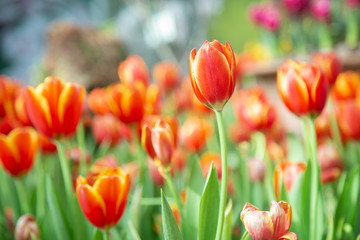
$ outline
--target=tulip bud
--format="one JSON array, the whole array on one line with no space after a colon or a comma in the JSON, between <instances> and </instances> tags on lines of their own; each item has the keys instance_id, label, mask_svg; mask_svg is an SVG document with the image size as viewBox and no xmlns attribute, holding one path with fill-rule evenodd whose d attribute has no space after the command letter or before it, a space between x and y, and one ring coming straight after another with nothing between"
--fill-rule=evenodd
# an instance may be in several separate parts
<instances>
[{"instance_id":1,"label":"tulip bud","mask_svg":"<svg viewBox=\"0 0 360 240\"><path fill-rule=\"evenodd\" d=\"M327 89L328 87L327 82L322 72L318 66L301 62L296 62L288 59L278 70L277 75L277 81L278 91L284 103L290 111L297 115L318 114L321 112L325 105L327 98Z\"/></svg>"},{"instance_id":2,"label":"tulip bud","mask_svg":"<svg viewBox=\"0 0 360 240\"><path fill-rule=\"evenodd\" d=\"M313 17L319 21L328 22L330 21L331 13L331 11L330 0L315 0L312 4L311 10L312 10Z\"/></svg>"},{"instance_id":3,"label":"tulip bud","mask_svg":"<svg viewBox=\"0 0 360 240\"><path fill-rule=\"evenodd\" d=\"M190 74L192 86L196 96L203 104L215 111L221 111L233 93L235 86L236 77L235 75L236 71L235 58L233 51L229 43L226 42L225 46L216 40L212 42L205 41L205 42L196 54L196 48L191 51L189 60Z\"/></svg>"},{"instance_id":4,"label":"tulip bud","mask_svg":"<svg viewBox=\"0 0 360 240\"><path fill-rule=\"evenodd\" d=\"M304 173L306 168L306 163L302 162L297 162L284 161L286 162L281 162L276 168L274 174L274 181L275 193L278 198L280 195L280 188L281 190L280 182L281 184L280 179L282 176L282 181L284 184L287 191L290 192L292 188L293 185L297 179L300 173Z\"/></svg>"},{"instance_id":5,"label":"tulip bud","mask_svg":"<svg viewBox=\"0 0 360 240\"><path fill-rule=\"evenodd\" d=\"M254 157L247 161L247 166L249 177L251 182L258 182L256 181L264 182L265 172L266 167L264 161L259 158L255 157Z\"/></svg>"},{"instance_id":6,"label":"tulip bud","mask_svg":"<svg viewBox=\"0 0 360 240\"><path fill-rule=\"evenodd\" d=\"M155 65L153 69L153 77L156 83L160 85L165 92L168 92L173 89L177 86L181 78L181 71L177 64L176 64L172 62L160 62Z\"/></svg>"},{"instance_id":7,"label":"tulip bud","mask_svg":"<svg viewBox=\"0 0 360 240\"><path fill-rule=\"evenodd\" d=\"M142 82L146 87L150 82L150 78L146 64L143 59L139 56L133 55L129 55L127 59L120 63L118 69L118 74L121 82L127 84L127 85L131 85L138 81Z\"/></svg>"},{"instance_id":8,"label":"tulip bud","mask_svg":"<svg viewBox=\"0 0 360 240\"><path fill-rule=\"evenodd\" d=\"M289 17L298 16L304 13L308 8L310 4L310 0L282 0L283 3L285 7L288 12Z\"/></svg>"},{"instance_id":9,"label":"tulip bud","mask_svg":"<svg viewBox=\"0 0 360 240\"><path fill-rule=\"evenodd\" d=\"M40 238L40 234L38 226L34 217L28 214L26 214L21 216L18 220L16 224L15 233L15 240L31 240L35 238Z\"/></svg>"},{"instance_id":10,"label":"tulip bud","mask_svg":"<svg viewBox=\"0 0 360 240\"><path fill-rule=\"evenodd\" d=\"M335 181L338 179L344 167L344 164L339 153L339 152L335 146L331 144L321 144L320 146L319 144L317 151L317 155L321 171L321 180L323 184Z\"/></svg>"},{"instance_id":11,"label":"tulip bud","mask_svg":"<svg viewBox=\"0 0 360 240\"><path fill-rule=\"evenodd\" d=\"M332 96L335 100L347 100L356 98L358 94L360 87L360 74L350 71L346 71L348 72L343 72L339 74L336 80L334 87L333 87L331 92Z\"/></svg>"}]
</instances>

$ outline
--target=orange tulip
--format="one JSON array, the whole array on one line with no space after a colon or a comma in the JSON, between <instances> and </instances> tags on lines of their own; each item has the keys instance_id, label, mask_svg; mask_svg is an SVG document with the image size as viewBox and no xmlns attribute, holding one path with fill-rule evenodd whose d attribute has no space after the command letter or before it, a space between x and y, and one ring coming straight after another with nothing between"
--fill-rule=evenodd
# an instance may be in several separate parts
<instances>
[{"instance_id":1,"label":"orange tulip","mask_svg":"<svg viewBox=\"0 0 360 240\"><path fill-rule=\"evenodd\" d=\"M153 77L156 83L163 88L165 92L168 92L173 89L177 86L181 78L181 71L177 64L176 64L172 62L169 61L165 62L160 62L155 65L153 69Z\"/></svg>"},{"instance_id":2,"label":"orange tulip","mask_svg":"<svg viewBox=\"0 0 360 240\"><path fill-rule=\"evenodd\" d=\"M0 118L7 116L13 119L15 118L15 113L14 106L15 100L20 90L20 84L18 83L14 80L3 75L0 75Z\"/></svg>"},{"instance_id":3,"label":"orange tulip","mask_svg":"<svg viewBox=\"0 0 360 240\"><path fill-rule=\"evenodd\" d=\"M329 112L327 107L325 107L325 108L321 113L315 120L315 128L318 141L320 141L325 138L330 137L330 139L332 135L331 132L330 125Z\"/></svg>"},{"instance_id":4,"label":"orange tulip","mask_svg":"<svg viewBox=\"0 0 360 240\"><path fill-rule=\"evenodd\" d=\"M327 144L325 143L318 146L317 153L318 161L320 166L321 172L321 180L323 184L335 181L340 177L341 173L344 168L344 164L339 152L336 147L332 144Z\"/></svg>"},{"instance_id":5,"label":"orange tulip","mask_svg":"<svg viewBox=\"0 0 360 240\"><path fill-rule=\"evenodd\" d=\"M37 151L38 145L38 136L36 132L33 128L27 127L17 128L12 131L7 136L0 133L0 160L5 171L14 177L18 177L23 175L30 171L33 165Z\"/></svg>"},{"instance_id":6,"label":"orange tulip","mask_svg":"<svg viewBox=\"0 0 360 240\"><path fill-rule=\"evenodd\" d=\"M9 133L14 129L22 126L21 121L20 123L17 119L13 119L15 118L8 116L3 117L5 118L0 118L0 133L7 135Z\"/></svg>"},{"instance_id":7,"label":"orange tulip","mask_svg":"<svg viewBox=\"0 0 360 240\"><path fill-rule=\"evenodd\" d=\"M144 107L144 111L146 115L159 114L160 114L161 110L162 102L162 92L158 85L154 84L152 84L146 89Z\"/></svg>"},{"instance_id":8,"label":"orange tulip","mask_svg":"<svg viewBox=\"0 0 360 240\"><path fill-rule=\"evenodd\" d=\"M174 97L176 100L175 102L177 111L180 112L190 109L192 104L192 99L191 97L193 93L191 85L190 77L188 76L181 81L181 83L180 87L176 88L174 91Z\"/></svg>"},{"instance_id":9,"label":"orange tulip","mask_svg":"<svg viewBox=\"0 0 360 240\"><path fill-rule=\"evenodd\" d=\"M338 76L334 86L333 85L332 91L331 93L333 98L337 100L342 100L355 99L359 92L360 88L360 74L351 71L347 71L340 74Z\"/></svg>"},{"instance_id":10,"label":"orange tulip","mask_svg":"<svg viewBox=\"0 0 360 240\"><path fill-rule=\"evenodd\" d=\"M351 100L346 100L338 101L334 102L335 108L335 112L338 125L341 134L344 141L351 140L359 140L360 138L360 103L353 99L349 99Z\"/></svg>"},{"instance_id":11,"label":"orange tulip","mask_svg":"<svg viewBox=\"0 0 360 240\"><path fill-rule=\"evenodd\" d=\"M150 83L150 78L147 67L144 61L141 57L135 55L131 55L126 58L127 59L120 63L118 69L118 74L121 82L129 85L133 84L138 81L142 82L146 87Z\"/></svg>"},{"instance_id":12,"label":"orange tulip","mask_svg":"<svg viewBox=\"0 0 360 240\"><path fill-rule=\"evenodd\" d=\"M226 42L225 46L216 40L212 42L205 41L197 53L195 48L191 51L189 59L189 64L191 81L194 92L199 100L205 105L216 111L221 111L233 93L235 87L236 75L236 65L234 53L229 43Z\"/></svg>"},{"instance_id":13,"label":"orange tulip","mask_svg":"<svg viewBox=\"0 0 360 240\"><path fill-rule=\"evenodd\" d=\"M296 162L284 161L279 164L276 168L274 174L274 183L275 193L278 198L280 195L280 190L281 188L280 183L280 179L282 176L282 181L284 184L287 191L290 192L292 188L293 185L297 179L300 173L304 173L306 168L306 163L302 162Z\"/></svg>"},{"instance_id":14,"label":"orange tulip","mask_svg":"<svg viewBox=\"0 0 360 240\"><path fill-rule=\"evenodd\" d=\"M292 217L292 209L289 203L282 201L277 202L275 201L271 201L271 206L270 211L261 211L256 207L249 203L246 203L241 213L241 219L246 229L254 240L284 240L282 239L298 240L297 234L290 232L289 234L288 232L291 225Z\"/></svg>"},{"instance_id":15,"label":"orange tulip","mask_svg":"<svg viewBox=\"0 0 360 240\"><path fill-rule=\"evenodd\" d=\"M323 53L320 52L316 53L312 56L312 62L317 65L318 65L323 72L327 80L329 86L332 86L335 82L337 78L337 77L342 71L342 66L340 61L334 52L327 53Z\"/></svg>"},{"instance_id":16,"label":"orange tulip","mask_svg":"<svg viewBox=\"0 0 360 240\"><path fill-rule=\"evenodd\" d=\"M236 93L232 101L233 109L235 116L237 120L244 124L249 128L256 131L259 130L269 129L275 121L275 110L273 106L269 104L267 98L263 89L259 87L255 87L247 90L241 90Z\"/></svg>"},{"instance_id":17,"label":"orange tulip","mask_svg":"<svg viewBox=\"0 0 360 240\"><path fill-rule=\"evenodd\" d=\"M278 70L277 75L277 83L278 91L284 103L290 111L297 115L315 114L319 114L325 106L327 95L328 84L322 72L318 66L301 62L296 62L288 59Z\"/></svg>"},{"instance_id":18,"label":"orange tulip","mask_svg":"<svg viewBox=\"0 0 360 240\"><path fill-rule=\"evenodd\" d=\"M127 202L130 185L130 177L119 168L115 168L113 169L109 169L104 171L98 176L93 184L89 184L87 180L81 176L77 178L76 187L77 198L81 209L86 218L95 226L98 228L107 230L117 224L124 212Z\"/></svg>"},{"instance_id":19,"label":"orange tulip","mask_svg":"<svg viewBox=\"0 0 360 240\"><path fill-rule=\"evenodd\" d=\"M207 120L198 118L196 117L189 117L185 122L181 130L182 140L185 146L189 151L194 152L200 152L206 145L208 138L212 135L213 131L213 127Z\"/></svg>"},{"instance_id":20,"label":"orange tulip","mask_svg":"<svg viewBox=\"0 0 360 240\"><path fill-rule=\"evenodd\" d=\"M163 119L159 118L154 125L148 124L150 123L145 123L142 128L141 141L142 145L147 152L149 156L153 159L158 166L166 167L170 167L172 157L174 150L174 139L172 131L169 125Z\"/></svg>"},{"instance_id":21,"label":"orange tulip","mask_svg":"<svg viewBox=\"0 0 360 240\"><path fill-rule=\"evenodd\" d=\"M110 110L112 114L119 118L119 119L125 123L131 123L140 122L143 117L144 113L145 86L142 83L138 82L132 85L118 84L111 86L107 95L107 102Z\"/></svg>"},{"instance_id":22,"label":"orange tulip","mask_svg":"<svg viewBox=\"0 0 360 240\"><path fill-rule=\"evenodd\" d=\"M49 153L53 153L57 152L57 146L53 143L51 139L47 137L42 134L39 134L39 143L40 149L43 154Z\"/></svg>"},{"instance_id":23,"label":"orange tulip","mask_svg":"<svg viewBox=\"0 0 360 240\"><path fill-rule=\"evenodd\" d=\"M216 167L217 174L219 179L221 179L222 175L222 168L221 161L221 157L219 154L212 152L205 152L200 158L200 164L204 177L206 178L210 169L211 164L213 163L213 166Z\"/></svg>"},{"instance_id":24,"label":"orange tulip","mask_svg":"<svg viewBox=\"0 0 360 240\"><path fill-rule=\"evenodd\" d=\"M20 121L23 126L30 126L32 125L25 107L25 94L26 94L25 90L22 90L18 95L14 103L14 108L16 115L17 119Z\"/></svg>"},{"instance_id":25,"label":"orange tulip","mask_svg":"<svg viewBox=\"0 0 360 240\"><path fill-rule=\"evenodd\" d=\"M106 97L107 89L101 88L94 88L89 94L87 99L89 108L90 108L93 113L100 115L102 115L110 112L110 110L108 104L106 100L107 99ZM110 88L111 88L111 86L107 87Z\"/></svg>"},{"instance_id":26,"label":"orange tulip","mask_svg":"<svg viewBox=\"0 0 360 240\"><path fill-rule=\"evenodd\" d=\"M32 123L38 131L46 136L53 138L60 136L67 136L72 135L75 133L82 111L83 102L86 94L84 87L74 83L63 83L60 79L53 77L47 77L42 85L41 83L36 89L32 87L27 87L25 99L26 109L29 115L29 117Z\"/></svg>"}]
</instances>

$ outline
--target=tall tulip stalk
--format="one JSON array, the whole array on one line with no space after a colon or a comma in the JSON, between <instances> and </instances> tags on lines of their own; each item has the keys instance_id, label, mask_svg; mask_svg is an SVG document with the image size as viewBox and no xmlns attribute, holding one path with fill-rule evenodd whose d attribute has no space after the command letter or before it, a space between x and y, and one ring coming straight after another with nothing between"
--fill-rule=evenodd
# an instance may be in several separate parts
<instances>
[{"instance_id":1,"label":"tall tulip stalk","mask_svg":"<svg viewBox=\"0 0 360 240\"><path fill-rule=\"evenodd\" d=\"M220 199L220 203L216 236L217 240L221 240L227 195L227 180L228 176L227 169L227 153L225 131L222 116L222 111L224 106L234 92L236 76L235 74L236 68L235 57L230 44L226 42L225 46L216 40L211 42L205 41L197 53L195 49L191 50L189 63L191 83L196 97L205 105L215 112L218 125L222 164L222 175Z\"/></svg>"}]
</instances>

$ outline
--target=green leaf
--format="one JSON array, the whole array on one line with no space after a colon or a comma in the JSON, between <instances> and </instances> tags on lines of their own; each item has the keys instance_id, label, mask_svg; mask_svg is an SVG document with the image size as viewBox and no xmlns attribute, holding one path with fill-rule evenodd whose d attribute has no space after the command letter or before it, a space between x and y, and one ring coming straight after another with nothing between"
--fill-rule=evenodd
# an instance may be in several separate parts
<instances>
[{"instance_id":1,"label":"green leaf","mask_svg":"<svg viewBox=\"0 0 360 240\"><path fill-rule=\"evenodd\" d=\"M93 236L92 240L103 240L103 233L101 232L102 231L96 228L94 233Z\"/></svg>"},{"instance_id":2,"label":"green leaf","mask_svg":"<svg viewBox=\"0 0 360 240\"><path fill-rule=\"evenodd\" d=\"M203 188L205 181L203 175L198 159L196 158L197 159L193 159L190 172L189 187L191 189L195 192L200 195L202 194Z\"/></svg>"},{"instance_id":3,"label":"green leaf","mask_svg":"<svg viewBox=\"0 0 360 240\"><path fill-rule=\"evenodd\" d=\"M198 223L199 215L199 210L200 200L201 196L189 188L187 188L186 193L186 202L184 208L184 212L186 220L187 221L182 221L182 227L187 227L187 237L190 239L196 239L197 237L198 229L199 221Z\"/></svg>"},{"instance_id":4,"label":"green leaf","mask_svg":"<svg viewBox=\"0 0 360 240\"><path fill-rule=\"evenodd\" d=\"M198 240L204 240L215 239L216 233L218 216L219 210L220 198L219 185L217 173L212 163L207 178L202 196L200 201L199 222Z\"/></svg>"},{"instance_id":5,"label":"green leaf","mask_svg":"<svg viewBox=\"0 0 360 240\"><path fill-rule=\"evenodd\" d=\"M232 238L232 212L233 204L231 198L225 210L225 216L223 229L222 236L221 240L231 240Z\"/></svg>"},{"instance_id":6,"label":"green leaf","mask_svg":"<svg viewBox=\"0 0 360 240\"><path fill-rule=\"evenodd\" d=\"M182 240L182 236L177 224L175 217L166 199L162 190L161 191L161 197L162 217L163 230L164 238L166 240Z\"/></svg>"}]
</instances>

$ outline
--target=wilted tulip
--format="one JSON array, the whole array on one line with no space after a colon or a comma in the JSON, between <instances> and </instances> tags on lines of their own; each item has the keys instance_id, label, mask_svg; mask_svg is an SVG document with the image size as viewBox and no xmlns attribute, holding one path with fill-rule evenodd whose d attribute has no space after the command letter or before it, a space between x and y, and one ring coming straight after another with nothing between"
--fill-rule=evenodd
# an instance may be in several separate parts
<instances>
[{"instance_id":1,"label":"wilted tulip","mask_svg":"<svg viewBox=\"0 0 360 240\"><path fill-rule=\"evenodd\" d=\"M276 167L274 174L274 183L275 193L278 198L280 195L281 183L281 179L284 184L287 191L290 192L292 188L293 185L297 179L300 173L304 173L306 168L306 163L302 162L295 162L285 161L285 162L278 163L280 164Z\"/></svg>"},{"instance_id":2,"label":"wilted tulip","mask_svg":"<svg viewBox=\"0 0 360 240\"><path fill-rule=\"evenodd\" d=\"M197 53L196 54L196 49L193 49L190 54L189 64L191 81L194 92L197 97L203 104L216 111L221 111L233 93L235 87L236 73L235 57L232 49L229 43L226 42L225 46L216 40L212 42L205 41Z\"/></svg>"},{"instance_id":3,"label":"wilted tulip","mask_svg":"<svg viewBox=\"0 0 360 240\"><path fill-rule=\"evenodd\" d=\"M321 180L323 184L335 181L339 178L342 171L344 167L344 164L339 152L336 147L332 144L327 143L329 144L322 144L318 146L317 153L318 161L320 166L321 172Z\"/></svg>"},{"instance_id":4,"label":"wilted tulip","mask_svg":"<svg viewBox=\"0 0 360 240\"><path fill-rule=\"evenodd\" d=\"M15 233L15 240L25 240L40 239L40 233L39 228L34 217L30 214L26 214L21 216L18 220L16 224Z\"/></svg>"},{"instance_id":5,"label":"wilted tulip","mask_svg":"<svg viewBox=\"0 0 360 240\"><path fill-rule=\"evenodd\" d=\"M121 82L128 85L131 85L138 81L142 82L146 87L150 83L150 78L148 70L146 64L143 59L139 56L133 55L129 55L127 59L120 63L118 69L118 74Z\"/></svg>"},{"instance_id":6,"label":"wilted tulip","mask_svg":"<svg viewBox=\"0 0 360 240\"><path fill-rule=\"evenodd\" d=\"M320 52L316 53L312 56L312 63L318 65L323 72L325 76L328 83L328 86L332 86L335 82L338 76L341 72L342 70L342 66L340 61L334 52L327 53L323 53Z\"/></svg>"},{"instance_id":7,"label":"wilted tulip","mask_svg":"<svg viewBox=\"0 0 360 240\"><path fill-rule=\"evenodd\" d=\"M235 94L232 103L234 114L238 121L244 124L249 128L255 131L267 129L271 127L275 120L275 110L273 106L269 104L267 98L263 89L259 87L256 87L251 89L245 90L241 90Z\"/></svg>"},{"instance_id":8,"label":"wilted tulip","mask_svg":"<svg viewBox=\"0 0 360 240\"><path fill-rule=\"evenodd\" d=\"M207 140L211 136L213 132L213 128L211 124L206 120L195 117L189 117L185 122L181 130L181 137L184 144L187 149L188 150L192 152L200 152L206 145Z\"/></svg>"},{"instance_id":9,"label":"wilted tulip","mask_svg":"<svg viewBox=\"0 0 360 240\"><path fill-rule=\"evenodd\" d=\"M147 152L149 156L153 159L158 166L169 167L171 163L171 159L174 151L174 139L172 131L169 125L162 119L158 119L154 125L148 124L150 123L145 123L142 128L141 141L142 145Z\"/></svg>"},{"instance_id":10,"label":"wilted tulip","mask_svg":"<svg viewBox=\"0 0 360 240\"><path fill-rule=\"evenodd\" d=\"M247 167L249 178L251 182L256 182L258 181L263 182L264 180L266 167L264 161L261 159L257 157L254 157L247 161Z\"/></svg>"},{"instance_id":11,"label":"wilted tulip","mask_svg":"<svg viewBox=\"0 0 360 240\"><path fill-rule=\"evenodd\" d=\"M347 71L339 74L331 92L332 96L335 100L342 100L355 99L360 89L360 74L351 71Z\"/></svg>"},{"instance_id":12,"label":"wilted tulip","mask_svg":"<svg viewBox=\"0 0 360 240\"><path fill-rule=\"evenodd\" d=\"M91 184L84 178L80 176L76 182L76 188L77 198L81 209L86 218L95 226L98 228L106 230L117 224L124 212L127 202L130 185L130 177L119 168L115 168L113 169L109 169L102 172L97 176L95 182Z\"/></svg>"},{"instance_id":13,"label":"wilted tulip","mask_svg":"<svg viewBox=\"0 0 360 240\"><path fill-rule=\"evenodd\" d=\"M277 202L275 201L271 201L271 206L270 211L261 211L256 207L249 203L246 203L241 213L241 219L246 229L254 240L284 240L282 239L299 240L296 234L292 232L288 232L290 228L292 219L292 209L289 203L282 201Z\"/></svg>"},{"instance_id":14,"label":"wilted tulip","mask_svg":"<svg viewBox=\"0 0 360 240\"><path fill-rule=\"evenodd\" d=\"M0 133L0 160L5 171L14 177L19 177L25 174L32 168L38 148L38 135L34 129L29 127L24 127L22 128L17 128L12 131L7 136Z\"/></svg>"},{"instance_id":15,"label":"wilted tulip","mask_svg":"<svg viewBox=\"0 0 360 240\"><path fill-rule=\"evenodd\" d=\"M178 85L181 78L181 71L177 64L176 64L172 62L159 62L154 66L153 71L153 77L156 83L163 88L165 92L168 92L175 88Z\"/></svg>"},{"instance_id":16,"label":"wilted tulip","mask_svg":"<svg viewBox=\"0 0 360 240\"><path fill-rule=\"evenodd\" d=\"M278 91L284 103L290 111L297 115L318 114L321 112L325 105L327 98L327 92L328 84L322 72L318 66L301 62L296 62L288 59L278 70L277 75L277 83Z\"/></svg>"},{"instance_id":17,"label":"wilted tulip","mask_svg":"<svg viewBox=\"0 0 360 240\"><path fill-rule=\"evenodd\" d=\"M42 85L41 83L36 89L32 87L27 87L25 99L26 110L27 110L30 119L35 128L41 133L50 138L56 138L60 136L70 136L74 134L78 125L82 111L83 103L86 93L84 87L74 83L63 83L60 79L53 77L47 77Z\"/></svg>"}]
</instances>

